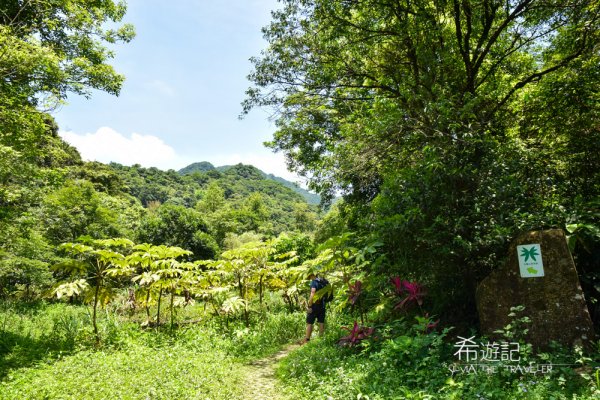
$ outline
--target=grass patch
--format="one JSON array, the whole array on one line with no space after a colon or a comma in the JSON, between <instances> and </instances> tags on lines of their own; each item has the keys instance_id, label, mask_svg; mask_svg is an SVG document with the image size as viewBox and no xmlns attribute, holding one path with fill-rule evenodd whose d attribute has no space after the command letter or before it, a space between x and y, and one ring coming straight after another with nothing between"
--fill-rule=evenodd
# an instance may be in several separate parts
<instances>
[{"instance_id":1,"label":"grass patch","mask_svg":"<svg viewBox=\"0 0 600 400\"><path fill-rule=\"evenodd\" d=\"M63 354L72 352L76 347L77 338L86 322L87 318L85 309L81 308L69 307L63 304L57 304L49 305L43 302L33 303L11 303L0 303L0 379L4 378L11 369L30 366L40 362L52 360Z\"/></svg>"},{"instance_id":2,"label":"grass patch","mask_svg":"<svg viewBox=\"0 0 600 400\"><path fill-rule=\"evenodd\" d=\"M301 336L304 325L302 314L255 314L255 326L246 328L238 322L232 322L227 329L216 319L207 319L201 324L183 325L173 330L166 326L156 329L144 329L116 313L102 312L98 321L102 342L97 346L92 329L88 311L84 306L40 303L33 304L13 303L0 303L0 399L149 399L244 399L244 362L269 355L279 350L281 345Z\"/></svg>"},{"instance_id":3,"label":"grass patch","mask_svg":"<svg viewBox=\"0 0 600 400\"><path fill-rule=\"evenodd\" d=\"M0 399L109 399L115 398L138 399L172 399L176 398L195 399L241 399L240 373L237 367L217 350L199 352L192 348L179 345L160 347L149 347L141 345L133 345L125 349L105 351L82 351L48 364L40 364L34 368L29 368L10 374L0 385Z\"/></svg>"}]
</instances>

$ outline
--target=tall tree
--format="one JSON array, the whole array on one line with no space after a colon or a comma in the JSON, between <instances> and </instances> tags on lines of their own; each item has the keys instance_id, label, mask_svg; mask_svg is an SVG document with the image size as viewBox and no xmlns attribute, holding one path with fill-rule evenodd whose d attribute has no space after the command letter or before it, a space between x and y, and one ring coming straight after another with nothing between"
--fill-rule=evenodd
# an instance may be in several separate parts
<instances>
[{"instance_id":1,"label":"tall tree","mask_svg":"<svg viewBox=\"0 0 600 400\"><path fill-rule=\"evenodd\" d=\"M68 0L47 1L37 0L6 0L0 6L0 38L3 50L0 56L0 73L2 77L2 92L17 95L31 104L38 105L41 96L51 96L58 100L66 98L68 91L90 96L90 89L100 89L118 95L124 76L117 74L107 62L114 55L104 44L130 41L134 35L133 28L129 23L113 29L106 28L107 24L120 22L125 14L126 6L123 1L104 0L100 1Z\"/></svg>"},{"instance_id":2,"label":"tall tree","mask_svg":"<svg viewBox=\"0 0 600 400\"><path fill-rule=\"evenodd\" d=\"M521 0L450 1L416 2L401 0L340 1L286 0L283 9L273 13L274 21L263 31L271 46L260 57L254 59L255 69L250 78L256 85L248 90L245 110L258 106L276 106L278 111L278 131L270 146L286 153L291 167L311 177L313 188L332 191L331 179L344 190L369 193L369 188L381 181L373 179L383 163L393 160L407 166L424 145L460 148L466 140L501 134L505 125L503 112L521 90L594 50L598 39L598 3L590 0L568 2Z\"/></svg>"},{"instance_id":3,"label":"tall tree","mask_svg":"<svg viewBox=\"0 0 600 400\"><path fill-rule=\"evenodd\" d=\"M276 110L278 130L269 146L285 153L290 167L309 178L311 187L330 197L338 189L346 195L350 226L382 236L393 267L406 274L418 274L447 298L463 302L465 290L472 295L477 280L496 263L508 239L516 230L564 223L560 199L548 196L558 183L560 156L547 142L544 151L528 142L514 124L535 88L578 62L589 60L598 50L600 28L600 4L591 0L562 1L544 0L446 0L436 1L378 0L356 1L287 0L263 32L271 46L254 60L255 68L250 77L255 86L248 90L245 111L257 106L273 106Z\"/></svg>"},{"instance_id":4,"label":"tall tree","mask_svg":"<svg viewBox=\"0 0 600 400\"><path fill-rule=\"evenodd\" d=\"M65 99L69 92L89 96L92 88L118 95L124 79L108 62L114 55L105 45L130 41L134 35L133 27L128 24L117 26L124 16L126 9L124 1L105 0L101 1L69 0L46 1L42 0L7 0L0 3L0 89L0 142L21 151L34 149L36 145L52 128L45 112L53 109ZM117 27L112 29L108 25Z\"/></svg>"}]
</instances>

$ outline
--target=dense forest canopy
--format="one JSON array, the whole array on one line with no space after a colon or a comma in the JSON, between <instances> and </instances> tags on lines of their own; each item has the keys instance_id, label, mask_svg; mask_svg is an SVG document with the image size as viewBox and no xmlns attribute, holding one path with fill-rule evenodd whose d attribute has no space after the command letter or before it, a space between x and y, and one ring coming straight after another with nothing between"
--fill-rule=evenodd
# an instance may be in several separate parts
<instances>
[{"instance_id":1,"label":"dense forest canopy","mask_svg":"<svg viewBox=\"0 0 600 400\"><path fill-rule=\"evenodd\" d=\"M350 228L385 242L386 269L416 276L432 287L445 302L444 308L472 310L475 285L503 258L508 240L521 230L598 222L600 124L598 118L600 6L597 1L458 1L346 1L286 0L263 32L271 46L254 60L255 67L249 78L255 84L248 90L244 109L267 106L275 110L278 130L269 146L284 153L292 169L310 178L310 186L326 196L341 190L347 202L344 212ZM579 232L595 243L579 253L580 263L597 262L597 231Z\"/></svg>"},{"instance_id":2,"label":"dense forest canopy","mask_svg":"<svg viewBox=\"0 0 600 400\"><path fill-rule=\"evenodd\" d=\"M34 0L24 1L4 1L0 7L0 41L2 49L0 56L0 149L1 172L0 209L2 276L14 283L39 284L50 275L47 266L55 257L56 252L51 245L91 231L101 234L114 234L118 222L109 211L108 196L96 191L90 183L77 180L69 171L82 163L78 152L58 137L58 127L48 112L58 105L71 93L87 95L94 88L118 95L124 78L108 63L113 55L107 45L129 41L135 36L131 25L118 25L124 16L126 8L123 2L105 1L101 2L63 1L51 2ZM113 23L114 29L106 29L106 23Z\"/></svg>"},{"instance_id":3,"label":"dense forest canopy","mask_svg":"<svg viewBox=\"0 0 600 400\"><path fill-rule=\"evenodd\" d=\"M23 290L30 297L44 293L62 276L51 270L70 256L58 248L62 243L105 239L119 237L155 245L178 246L190 251L186 258L193 260L216 258L221 252L246 241L267 239L285 232L311 232L317 227L318 209L308 204L298 192L310 198L309 193L286 182L293 190L254 167L242 164L216 169L208 163L198 163L179 172L114 164L106 165L96 162L83 162L78 152L59 137L57 125L50 114L53 108L72 94L89 96L92 90L101 90L118 95L124 79L109 63L113 55L110 45L133 39L133 28L127 24L119 25L126 13L125 3L115 1L89 2L68 0L49 3L41 1L8 1L0 7L0 39L3 51L0 55L0 71L3 77L0 89L0 178L2 185L0 191L0 291L3 297Z\"/></svg>"},{"instance_id":4,"label":"dense forest canopy","mask_svg":"<svg viewBox=\"0 0 600 400\"><path fill-rule=\"evenodd\" d=\"M157 245L177 246L193 251L193 259L208 259L216 257L233 237L248 232L256 232L258 238L276 236L283 232L309 232L315 229L318 219L318 210L307 204L300 195L272 180L266 179L263 173L254 167L240 164L221 172L215 170L182 175L172 170L163 171L156 168L128 167L117 164L83 163L75 156L66 166L43 168L29 164L29 169L37 174L52 175L53 182L31 180L19 182L19 189L7 187L6 195L28 194L2 206L5 237L3 259L8 266L0 276L5 290L30 282L19 274L30 263L40 266L42 272L57 257L51 247L66 242L72 242L85 235L97 238L124 237ZM27 243L27 238L35 237L39 242ZM54 138L60 146L64 145L60 138Z\"/></svg>"}]
</instances>

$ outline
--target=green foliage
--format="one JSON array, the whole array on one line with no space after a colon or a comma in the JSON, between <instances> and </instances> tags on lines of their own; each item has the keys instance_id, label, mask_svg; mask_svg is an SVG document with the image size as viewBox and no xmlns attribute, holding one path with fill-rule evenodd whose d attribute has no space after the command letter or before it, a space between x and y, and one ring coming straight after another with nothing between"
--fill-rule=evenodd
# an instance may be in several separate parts
<instances>
[{"instance_id":1,"label":"green foliage","mask_svg":"<svg viewBox=\"0 0 600 400\"><path fill-rule=\"evenodd\" d=\"M2 92L16 95L33 103L38 102L34 97L52 96L59 100L64 99L69 91L88 96L91 88L118 94L123 80L106 62L114 55L103 45L130 41L134 35L132 26L125 25L111 29L104 28L106 23L118 23L124 16L127 7L122 2L108 1L98 5L82 1L58 1L51 4L37 0L24 3L16 1L4 2L0 10L0 39L4 51L0 63L2 74L5 78L2 84Z\"/></svg>"},{"instance_id":2,"label":"green foliage","mask_svg":"<svg viewBox=\"0 0 600 400\"><path fill-rule=\"evenodd\" d=\"M137 236L139 241L150 243L157 245L177 246L192 251L194 259L212 259L218 252L218 247L216 242L208 233L209 228L200 213L192 209L179 205L164 204L153 210L142 221L139 226Z\"/></svg>"},{"instance_id":3,"label":"green foliage","mask_svg":"<svg viewBox=\"0 0 600 400\"><path fill-rule=\"evenodd\" d=\"M369 198L381 182L380 168L393 159L407 165L413 155L425 145L446 147L456 145L455 153L461 153L461 140L484 137L494 123L502 123L497 114L519 90L540 78L564 67L592 49L598 23L589 13L578 14L592 2L582 1L573 8L561 5L544 14L527 1L499 4L489 2L437 3L429 6L407 3L399 8L384 1L357 3L295 0L286 2L284 7L273 14L273 22L263 30L271 46L261 57L254 59L255 69L249 77L256 85L249 89L245 110L255 106L275 106L278 111L278 131L271 146L286 153L293 168L311 177L313 187L330 193L339 186L363 198ZM568 41L578 34L585 40ZM558 14L564 16L559 22L553 19Z\"/></svg>"},{"instance_id":4,"label":"green foliage","mask_svg":"<svg viewBox=\"0 0 600 400\"><path fill-rule=\"evenodd\" d=\"M309 235L299 233L301 234L283 234L278 237L274 244L276 254L284 254L293 252L296 259L293 264L300 264L314 257L315 253L315 247Z\"/></svg>"},{"instance_id":5,"label":"green foliage","mask_svg":"<svg viewBox=\"0 0 600 400\"><path fill-rule=\"evenodd\" d=\"M62 304L48 305L43 303L9 302L3 301L0 305L0 380L4 380L11 370L26 367L31 367L40 362L54 360L62 354L68 354L75 350L75 345L82 323L87 317L85 310L72 308Z\"/></svg>"},{"instance_id":6,"label":"green foliage","mask_svg":"<svg viewBox=\"0 0 600 400\"><path fill-rule=\"evenodd\" d=\"M210 162L202 161L204 162L199 162L193 163L179 170L178 172L183 175L191 174L195 172L206 172L215 170L215 168Z\"/></svg>"},{"instance_id":7,"label":"green foliage","mask_svg":"<svg viewBox=\"0 0 600 400\"><path fill-rule=\"evenodd\" d=\"M513 341L519 341L523 343L529 330L528 326L531 322L530 318L524 313L526 307L522 306L518 306L514 307L511 307L508 317L510 317L510 323L502 329L494 333L500 334L502 338Z\"/></svg>"},{"instance_id":8,"label":"green foliage","mask_svg":"<svg viewBox=\"0 0 600 400\"><path fill-rule=\"evenodd\" d=\"M178 346L170 348L157 348L142 346L131 346L130 348L116 352L107 353L83 351L40 369L23 371L5 383L0 399L59 397L66 396L93 399L101 399L114 396L141 399L151 398L164 400L176 398L201 399L210 398L223 400L240 398L241 379L239 370L232 372L230 361L225 361L219 352L200 352L195 349Z\"/></svg>"},{"instance_id":9,"label":"green foliage","mask_svg":"<svg viewBox=\"0 0 600 400\"><path fill-rule=\"evenodd\" d=\"M222 286L235 288L237 295L226 300L222 308L229 315L243 309L244 320L248 327L250 323L249 316L249 303L257 294L262 307L265 291L269 288L278 288L282 286L282 282L276 277L276 270L286 264L272 261L271 257L274 253L275 249L272 243L256 242L249 242L239 247L223 252L220 259L207 264L208 268L214 269L221 277L220 282Z\"/></svg>"},{"instance_id":10,"label":"green foliage","mask_svg":"<svg viewBox=\"0 0 600 400\"><path fill-rule=\"evenodd\" d=\"M263 235L257 233L252 231L248 231L243 233L239 235L232 233L228 233L225 238L224 243L224 250L232 250L243 246L246 244L253 242L260 242L264 238Z\"/></svg>"},{"instance_id":11,"label":"green foliage","mask_svg":"<svg viewBox=\"0 0 600 400\"><path fill-rule=\"evenodd\" d=\"M221 307L221 311L228 317L234 315L239 314L247 308L247 301L237 296L233 296L226 299L223 303Z\"/></svg>"},{"instance_id":12,"label":"green foliage","mask_svg":"<svg viewBox=\"0 0 600 400\"><path fill-rule=\"evenodd\" d=\"M561 367L557 365L573 363L577 354L555 348L552 354L526 355L523 363L545 364L552 363L557 364L553 373L530 375L506 372L501 369L496 373L452 374L448 367L457 361L448 331L424 333L421 320L412 325L409 321L399 320L392 323L378 326L370 342L365 341L359 348L338 347L337 340L347 333L334 327L320 340L312 341L282 361L277 372L286 385L288 395L295 399L313 399L315 390L331 398L364 399L529 399L582 399L595 398L595 388L593 382L577 375L570 367ZM346 321L341 321L339 314L331 317L333 327L344 325Z\"/></svg>"},{"instance_id":13,"label":"green foliage","mask_svg":"<svg viewBox=\"0 0 600 400\"><path fill-rule=\"evenodd\" d=\"M260 231L257 241L283 230L304 229L317 217L315 212L303 204L300 198L273 182L267 183L253 167L232 168L223 175L228 179L220 180L210 176L204 181L196 175L182 176L172 171L164 172L155 168L123 167L116 165L107 166L97 163L82 163L57 167L41 167L32 163L19 152L6 145L0 171L0 178L5 184L0 192L0 221L4 238L0 255L4 262L0 274L0 286L3 294L18 293L33 297L53 282L47 266L61 261L52 246L87 235L97 239L117 236L135 239L160 245L181 246L194 252L192 259L215 258L220 251L217 242L224 246L227 238L242 237L249 230ZM143 197L156 190L164 197ZM225 199L225 190L240 193ZM148 208L144 209L141 204L145 201Z\"/></svg>"},{"instance_id":14,"label":"green foliage","mask_svg":"<svg viewBox=\"0 0 600 400\"><path fill-rule=\"evenodd\" d=\"M47 231L46 236L54 245L69 241L73 241L82 236L86 235L98 238L117 236L120 228L116 225L117 219L113 210L106 207L102 204L102 195L97 192L91 182L82 180L67 181L64 186L49 194L43 200L43 204L39 211Z\"/></svg>"},{"instance_id":15,"label":"green foliage","mask_svg":"<svg viewBox=\"0 0 600 400\"><path fill-rule=\"evenodd\" d=\"M249 328L237 325L230 325L228 331L230 335L230 341L226 342L225 347L229 353L238 359L243 360L249 360L267 356L278 351L282 345L288 344L290 341L300 339L304 333L305 328L304 315L300 313L261 313L257 318L257 322Z\"/></svg>"},{"instance_id":16,"label":"green foliage","mask_svg":"<svg viewBox=\"0 0 600 400\"><path fill-rule=\"evenodd\" d=\"M27 298L32 298L41 293L53 283L53 277L47 266L51 263L57 261L57 257L54 253L54 249L49 245L40 232L30 225L26 218L20 218L15 221L18 226L1 223L0 241L4 244L0 250L0 297L8 295Z\"/></svg>"},{"instance_id":17,"label":"green foliage","mask_svg":"<svg viewBox=\"0 0 600 400\"><path fill-rule=\"evenodd\" d=\"M0 56L0 74L3 78L0 84L0 144L16 151L12 156L35 166L52 168L81 163L80 157L76 150L58 137L58 126L46 112L60 105L66 98L69 92L90 96L92 88L118 94L124 78L107 63L114 55L105 45L130 41L134 35L131 25L116 26L125 15L125 3L110 0L98 4L82 1L63 0L50 3L38 0L25 1L4 1L0 7L0 46L3 50ZM30 182L36 178L24 179L25 175L15 180ZM106 23L113 23L113 29L106 28ZM2 164L7 161L3 151ZM27 174L29 166L21 171Z\"/></svg>"},{"instance_id":18,"label":"green foliage","mask_svg":"<svg viewBox=\"0 0 600 400\"><path fill-rule=\"evenodd\" d=\"M271 354L281 345L302 336L304 326L303 315L299 313L258 313L249 328L237 322L224 327L213 319L201 324L183 326L174 331L145 330L124 321L122 316L107 313L99 318L99 329L104 339L100 348L91 350L93 336L86 327L89 316L83 308L62 304L0 303L0 399L72 396L103 399L107 394L130 398L170 398L174 397L243 399L243 367L237 362L245 362ZM345 332L338 327L348 324L347 317L334 313L328 316L328 329L325 336L295 350L281 362L277 372L286 394L295 399L312 399L316 391L333 398L406 399L545 399L584 400L597 396L597 387L589 366L597 356L555 348L549 353L524 355L523 363L557 364L552 373L533 376L503 371L493 374L452 374L447 367L457 361L448 331L427 333L423 328L428 320L418 319L413 323L407 319L377 326L371 340L353 348L340 347L336 342ZM581 365L585 368L581 376L571 368Z\"/></svg>"},{"instance_id":19,"label":"green foliage","mask_svg":"<svg viewBox=\"0 0 600 400\"><path fill-rule=\"evenodd\" d=\"M46 112L60 105L70 92L90 96L92 89L102 90L117 95L124 79L107 63L114 55L105 45L131 41L134 35L131 25L117 25L123 19L126 8L123 2L110 1L94 2L64 0L49 2L34 0L24 2L11 0L0 4L0 74L3 78L0 85L0 224L3 232L9 232L14 236L2 241L2 286L11 290L20 285L29 293L32 283L38 287L51 283L46 265L57 258L48 248L48 243L58 244L64 241L71 241L84 234L98 237L119 235L123 232L117 224L123 222L102 203L107 203L89 182L77 178L88 177L75 174L70 181L65 182L69 166L73 172L82 164L80 156L75 149L58 137L58 125ZM110 178L99 179L113 195L120 189L110 185ZM88 168L88 176L95 175ZM79 171L87 170L85 164Z\"/></svg>"},{"instance_id":20,"label":"green foliage","mask_svg":"<svg viewBox=\"0 0 600 400\"><path fill-rule=\"evenodd\" d=\"M79 166L70 170L70 174L75 179L79 179L88 181L93 183L95 191L107 193L113 196L116 196L120 195L127 190L123 179L114 169L107 165L95 161L93 162L86 162Z\"/></svg>"},{"instance_id":21,"label":"green foliage","mask_svg":"<svg viewBox=\"0 0 600 400\"><path fill-rule=\"evenodd\" d=\"M218 185L217 181L211 181L204 193L202 200L198 202L197 207L201 212L214 213L221 209L225 206L225 193L223 189Z\"/></svg>"},{"instance_id":22,"label":"green foliage","mask_svg":"<svg viewBox=\"0 0 600 400\"><path fill-rule=\"evenodd\" d=\"M320 205L320 196L314 193L312 193L285 179L275 176L272 174L267 174L259 170L257 170L249 174L258 177L257 172L265 178L276 182L288 188L301 195L309 205ZM191 164L178 171L180 174L185 175L201 172L209 172L210 170L212 176L217 178L220 177L219 172L226 172L233 168L237 169L245 167L240 164L233 166L228 166L214 167L211 163L203 161ZM197 174L195 179L203 179L203 174ZM249 175L247 171L244 175Z\"/></svg>"},{"instance_id":23,"label":"green foliage","mask_svg":"<svg viewBox=\"0 0 600 400\"><path fill-rule=\"evenodd\" d=\"M221 248L228 233L239 234L252 230L266 235L273 236L285 231L302 230L310 229L317 217L316 210L306 206L302 198L291 190L274 181L266 179L262 172L255 168L241 164L223 169L223 172L208 168L178 173L174 171L162 171L155 168L144 169L138 166L127 167L116 164L110 164L125 183L129 193L140 200L144 206L151 208L161 204L171 204L194 208L201 213L209 227L210 232Z\"/></svg>"},{"instance_id":24,"label":"green foliage","mask_svg":"<svg viewBox=\"0 0 600 400\"><path fill-rule=\"evenodd\" d=\"M272 174L265 174L266 178L282 184L282 185L287 187L291 189L295 192L301 195L309 205L321 205L321 196L319 195L304 189L297 184L298 183L293 183L285 179L275 176Z\"/></svg>"},{"instance_id":25,"label":"green foliage","mask_svg":"<svg viewBox=\"0 0 600 400\"><path fill-rule=\"evenodd\" d=\"M301 232L312 232L316 229L317 219L315 213L309 208L308 204L298 203L294 205L293 213L295 225L297 230Z\"/></svg>"},{"instance_id":26,"label":"green foliage","mask_svg":"<svg viewBox=\"0 0 600 400\"><path fill-rule=\"evenodd\" d=\"M342 235L347 229L347 221L343 214L343 200L333 205L317 224L314 237L315 243L323 243L332 237Z\"/></svg>"},{"instance_id":27,"label":"green foliage","mask_svg":"<svg viewBox=\"0 0 600 400\"><path fill-rule=\"evenodd\" d=\"M278 129L269 145L285 154L292 169L310 178L310 186L328 198L341 191L345 197L343 220L360 238L377 237L383 244L387 273L415 277L429 288L439 310L453 310L456 320L468 324L475 315L474 291L478 282L502 262L509 240L522 230L565 226L571 213L582 207L590 212L590 200L598 197L598 64L596 46L600 32L597 2L584 0L570 5L543 1L541 7L529 1L504 2L474 1L425 3L376 1L365 2L288 0L263 30L270 47L255 61L244 111L257 106L274 107ZM382 264L364 266L365 273L380 274ZM324 232L317 237L330 238L333 232Z\"/></svg>"},{"instance_id":28,"label":"green foliage","mask_svg":"<svg viewBox=\"0 0 600 400\"><path fill-rule=\"evenodd\" d=\"M129 193L138 199L146 207L153 203L163 204L169 201L173 202L180 201L187 207L193 207L199 198L197 194L201 187L192 179L186 179L174 171L163 171L156 168L143 168L139 165L135 165L131 167L123 166L112 162L110 166L123 181Z\"/></svg>"},{"instance_id":29,"label":"green foliage","mask_svg":"<svg viewBox=\"0 0 600 400\"><path fill-rule=\"evenodd\" d=\"M84 309L61 304L51 305L39 304L34 306L12 305L4 303L0 308L0 380L0 399L73 397L91 399L114 397L137 399L153 398L158 399L188 398L193 399L242 399L241 374L242 370L225 352L225 344L210 328L202 329L195 327L182 331L175 337L161 333L145 332L124 322L117 322L107 316L100 319L100 331L104 334L104 347L99 350L90 349L86 337L87 314Z\"/></svg>"},{"instance_id":30,"label":"green foliage","mask_svg":"<svg viewBox=\"0 0 600 400\"><path fill-rule=\"evenodd\" d=\"M568 218L566 227L568 244L574 258L582 287L584 291L589 310L596 327L600 322L600 304L598 301L600 298L600 274L598 273L600 266L600 204L597 199L588 201L578 198L575 202L575 211Z\"/></svg>"},{"instance_id":31,"label":"green foliage","mask_svg":"<svg viewBox=\"0 0 600 400\"><path fill-rule=\"evenodd\" d=\"M86 238L84 243L64 243L59 247L73 258L52 267L66 277L65 281L58 284L53 290L53 294L58 298L65 296L70 297L82 295L87 302L92 302L93 306L92 322L97 341L101 341L97 324L97 305L106 305L115 294L113 290L118 283L113 279L130 273L130 269L123 254L115 249L127 249L133 247L133 242L127 239L98 239L94 240Z\"/></svg>"},{"instance_id":32,"label":"green foliage","mask_svg":"<svg viewBox=\"0 0 600 400\"><path fill-rule=\"evenodd\" d=\"M224 332L213 320L205 324L184 326L173 332L146 330L126 322L116 315L100 315L99 326L103 337L102 348L90 349L94 341L87 338L87 314L83 308L62 304L46 304L0 303L0 399L55 397L67 396L94 399L114 396L135 399L171 399L177 397L195 399L244 399L243 362L266 356L278 350L281 345L301 336L305 324L300 314L265 314L256 319L260 321L249 330L234 324Z\"/></svg>"},{"instance_id":33,"label":"green foliage","mask_svg":"<svg viewBox=\"0 0 600 400\"><path fill-rule=\"evenodd\" d=\"M57 128L53 120L46 114L37 113L34 117L39 118L39 125L30 127L23 121L18 122L18 128L31 129L24 131L14 131L0 129L0 181L1 185L0 194L0 220L4 220L9 223L31 207L37 207L48 190L55 189L64 182L65 170L61 168L81 162L77 152L58 137Z\"/></svg>"}]
</instances>

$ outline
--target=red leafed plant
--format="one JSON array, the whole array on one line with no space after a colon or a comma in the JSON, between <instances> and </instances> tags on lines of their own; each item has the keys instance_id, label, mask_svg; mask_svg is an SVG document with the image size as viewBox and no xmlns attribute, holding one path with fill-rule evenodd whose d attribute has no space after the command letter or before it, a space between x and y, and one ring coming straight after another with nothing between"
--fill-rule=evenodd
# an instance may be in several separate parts
<instances>
[{"instance_id":1,"label":"red leafed plant","mask_svg":"<svg viewBox=\"0 0 600 400\"><path fill-rule=\"evenodd\" d=\"M359 297L362 292L362 283L359 279L353 284L348 283L348 290L349 300L350 304L354 306L356 303Z\"/></svg>"},{"instance_id":2,"label":"red leafed plant","mask_svg":"<svg viewBox=\"0 0 600 400\"><path fill-rule=\"evenodd\" d=\"M395 290L395 293L400 296L402 295L402 282L401 278L396 276L397 277L394 277L390 278L390 280L394 286Z\"/></svg>"},{"instance_id":3,"label":"red leafed plant","mask_svg":"<svg viewBox=\"0 0 600 400\"><path fill-rule=\"evenodd\" d=\"M440 321L439 318L437 321L433 322L428 322L425 328L426 332L429 332L435 329L438 325Z\"/></svg>"},{"instance_id":4,"label":"red leafed plant","mask_svg":"<svg viewBox=\"0 0 600 400\"><path fill-rule=\"evenodd\" d=\"M395 305L394 309L401 309L406 307L415 303L420 306L423 304L423 298L426 294L425 288L416 282L410 282L406 280L402 280L398 277L392 277L391 281L394 286L395 292L398 296L406 296L399 302Z\"/></svg>"},{"instance_id":5,"label":"red leafed plant","mask_svg":"<svg viewBox=\"0 0 600 400\"><path fill-rule=\"evenodd\" d=\"M358 325L357 321L354 321L354 325L352 329L347 327L341 328L350 332L350 334L339 339L338 344L342 346L348 346L352 347L358 344L363 340L369 338L374 332L374 328L367 327Z\"/></svg>"}]
</instances>

